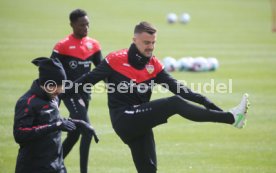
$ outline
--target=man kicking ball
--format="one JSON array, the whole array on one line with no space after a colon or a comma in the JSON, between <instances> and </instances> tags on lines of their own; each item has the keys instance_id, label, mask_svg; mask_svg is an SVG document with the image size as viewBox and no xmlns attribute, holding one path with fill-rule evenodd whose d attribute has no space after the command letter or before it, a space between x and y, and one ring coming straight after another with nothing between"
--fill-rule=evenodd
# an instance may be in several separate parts
<instances>
[{"instance_id":1,"label":"man kicking ball","mask_svg":"<svg viewBox=\"0 0 276 173\"><path fill-rule=\"evenodd\" d=\"M84 75L74 82L79 83L89 83L94 84L106 78L108 82L108 103L111 120L114 130L124 143L128 145L131 151L132 157L138 173L156 173L157 169L157 163L154 136L152 128L156 126L167 122L167 119L176 114L178 114L184 118L198 122L213 122L231 124L238 128L244 127L246 119L246 115L249 103L247 94L244 95L239 105L228 112L225 112L208 99L200 94L192 92L191 90L173 78L164 70L163 66L153 54L157 35L157 31L149 22L142 22L135 26L134 33L133 42L128 49L124 49L110 53L101 64L96 67L93 71ZM150 100L152 91L153 83L168 87L168 89L176 95L151 101ZM204 107L189 103L189 101L203 105Z\"/></svg>"}]
</instances>

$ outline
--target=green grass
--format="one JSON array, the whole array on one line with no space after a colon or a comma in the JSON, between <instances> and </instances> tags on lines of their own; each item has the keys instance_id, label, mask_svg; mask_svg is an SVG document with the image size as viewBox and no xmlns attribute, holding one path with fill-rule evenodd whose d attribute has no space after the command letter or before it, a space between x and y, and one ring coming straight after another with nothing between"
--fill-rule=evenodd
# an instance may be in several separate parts
<instances>
[{"instance_id":1,"label":"green grass","mask_svg":"<svg viewBox=\"0 0 276 173\"><path fill-rule=\"evenodd\" d=\"M229 79L233 79L233 93L216 94L203 93L220 106L227 110L238 103L243 93L247 91L250 95L251 105L247 127L241 131L227 125L207 123L195 123L176 116L169 119L169 123L155 128L159 173L204 173L271 173L276 171L276 115L276 79L276 33L271 33L271 8L269 0L233 0L229 1L213 0L198 1L192 0L181 1L157 0L150 1L142 0L126 1L122 0L66 1L43 1L27 0L23 1L1 0L0 5L0 99L0 173L14 172L18 146L14 141L12 133L15 102L29 87L33 79L37 77L37 68L29 62L33 59L40 56L49 56L52 48L56 42L71 32L67 15L75 8L84 8L89 14L91 22L90 35L101 42L104 55L114 50L128 47L131 41L134 25L140 21L145 20L154 24L158 29L158 38L155 55L161 59L166 56L178 58L185 56L212 56L217 57L220 63L220 67L216 72L206 73L194 73L176 72L171 74L178 79L184 80L189 84L193 82L197 83L208 82L212 77L217 82L225 82ZM103 173L128 173L135 172L129 149L121 142L112 129L106 104L108 99L105 94L98 93L93 95L93 100L90 106L90 117L99 134L101 140L99 144L93 144L90 153L89 168L90 172ZM176 24L172 25L167 24L165 20L166 13L175 12L179 14L185 11L191 14L191 22L187 25ZM68 172L79 172L79 161L78 146L76 146L65 161ZM158 93L153 95L153 99L171 95ZM67 111L62 104L61 111L63 115L67 116Z\"/></svg>"}]
</instances>

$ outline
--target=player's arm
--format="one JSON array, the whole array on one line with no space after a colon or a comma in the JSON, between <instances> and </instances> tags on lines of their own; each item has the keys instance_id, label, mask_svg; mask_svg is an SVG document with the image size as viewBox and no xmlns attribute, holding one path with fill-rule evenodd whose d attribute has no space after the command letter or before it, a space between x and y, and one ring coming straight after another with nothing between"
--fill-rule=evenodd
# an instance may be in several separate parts
<instances>
[{"instance_id":1,"label":"player's arm","mask_svg":"<svg viewBox=\"0 0 276 173\"><path fill-rule=\"evenodd\" d=\"M23 143L39 139L44 136L48 134L58 130L71 131L75 129L77 129L76 128L75 124L65 119L61 119L57 121L50 124L47 124L35 125L35 118L36 114L31 110L33 109L26 108L23 110L22 108L25 106L20 107L19 103L16 108L14 123L14 128L13 132L15 140L18 143ZM46 116L49 116L47 110L44 110L39 113Z\"/></svg>"},{"instance_id":2,"label":"player's arm","mask_svg":"<svg viewBox=\"0 0 276 173\"><path fill-rule=\"evenodd\" d=\"M92 83L90 84L94 85L100 81L105 79L109 77L112 73L113 71L111 67L109 65L106 60L103 60L99 65L90 72L87 73L81 76L81 77L74 81L74 83Z\"/></svg>"},{"instance_id":3,"label":"player's arm","mask_svg":"<svg viewBox=\"0 0 276 173\"><path fill-rule=\"evenodd\" d=\"M49 57L52 58L56 58L60 60L62 60L60 59L64 56L59 52L64 52L63 48L63 44L60 42L58 43L54 46L51 56Z\"/></svg>"},{"instance_id":4,"label":"player's arm","mask_svg":"<svg viewBox=\"0 0 276 173\"><path fill-rule=\"evenodd\" d=\"M52 59L57 58L59 59L61 56L60 54L54 51L53 51L50 57L50 58L54 58Z\"/></svg>"},{"instance_id":5,"label":"player's arm","mask_svg":"<svg viewBox=\"0 0 276 173\"><path fill-rule=\"evenodd\" d=\"M102 53L99 49L99 51L93 54L92 57L92 61L95 67L99 65L103 59Z\"/></svg>"},{"instance_id":6,"label":"player's arm","mask_svg":"<svg viewBox=\"0 0 276 173\"><path fill-rule=\"evenodd\" d=\"M221 109L204 96L198 93L193 92L193 91L186 86L181 83L175 79L169 74L164 70L163 70L157 75L156 80L157 78L157 83L162 84L167 84L169 90L173 93L179 95L183 98L190 101L200 104L204 106L208 109L210 109L222 111L222 109Z\"/></svg>"}]
</instances>

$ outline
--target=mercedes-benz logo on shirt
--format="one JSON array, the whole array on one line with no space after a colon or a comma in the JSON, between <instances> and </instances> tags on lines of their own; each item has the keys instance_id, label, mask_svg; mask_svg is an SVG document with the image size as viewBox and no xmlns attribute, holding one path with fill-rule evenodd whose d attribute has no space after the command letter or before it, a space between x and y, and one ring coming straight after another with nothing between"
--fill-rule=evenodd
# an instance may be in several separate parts
<instances>
[{"instance_id":1,"label":"mercedes-benz logo on shirt","mask_svg":"<svg viewBox=\"0 0 276 173\"><path fill-rule=\"evenodd\" d=\"M77 61L73 60L69 62L69 66L73 69L77 68L78 64Z\"/></svg>"}]
</instances>

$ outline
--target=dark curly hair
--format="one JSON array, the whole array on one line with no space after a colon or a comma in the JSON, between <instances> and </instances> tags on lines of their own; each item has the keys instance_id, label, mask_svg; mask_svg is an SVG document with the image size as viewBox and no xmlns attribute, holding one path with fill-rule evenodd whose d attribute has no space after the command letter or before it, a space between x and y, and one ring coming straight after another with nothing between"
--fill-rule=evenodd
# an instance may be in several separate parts
<instances>
[{"instance_id":1,"label":"dark curly hair","mask_svg":"<svg viewBox=\"0 0 276 173\"><path fill-rule=\"evenodd\" d=\"M85 11L81 9L76 9L74 10L70 13L70 14L69 18L71 23L73 23L77 21L78 19L78 18L82 17L87 16L87 15L86 11Z\"/></svg>"}]
</instances>

